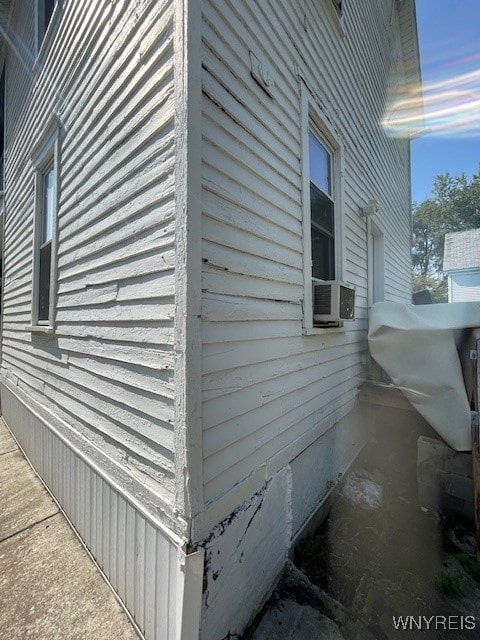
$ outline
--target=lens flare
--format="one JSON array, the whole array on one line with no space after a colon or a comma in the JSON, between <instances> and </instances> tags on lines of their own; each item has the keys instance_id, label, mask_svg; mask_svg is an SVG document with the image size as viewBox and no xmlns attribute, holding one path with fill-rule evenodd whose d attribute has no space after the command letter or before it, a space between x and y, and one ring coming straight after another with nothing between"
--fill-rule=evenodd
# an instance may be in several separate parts
<instances>
[{"instance_id":1,"label":"lens flare","mask_svg":"<svg viewBox=\"0 0 480 640\"><path fill-rule=\"evenodd\" d=\"M0 42L3 39L22 65L25 71L32 77L32 69L35 59L32 53L21 38L14 31L5 29L0 23Z\"/></svg>"},{"instance_id":2,"label":"lens flare","mask_svg":"<svg viewBox=\"0 0 480 640\"><path fill-rule=\"evenodd\" d=\"M457 73L446 78L438 78L420 85L405 86L400 96L398 86L382 121L382 126L390 135L400 137L410 137L423 133L427 133L438 136L463 137L480 137L480 55L474 55L466 55L454 63L444 64L443 69L444 73L456 70ZM468 68L473 66L477 68L458 73L459 67Z\"/></svg>"}]
</instances>

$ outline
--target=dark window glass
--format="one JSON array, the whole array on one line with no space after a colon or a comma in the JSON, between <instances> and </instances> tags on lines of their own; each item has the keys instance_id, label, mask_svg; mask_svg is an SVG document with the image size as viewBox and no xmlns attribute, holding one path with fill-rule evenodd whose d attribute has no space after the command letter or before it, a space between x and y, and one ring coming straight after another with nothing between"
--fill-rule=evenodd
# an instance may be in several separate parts
<instances>
[{"instance_id":1,"label":"dark window glass","mask_svg":"<svg viewBox=\"0 0 480 640\"><path fill-rule=\"evenodd\" d=\"M51 280L51 255L53 232L53 224L55 212L55 171L52 163L44 172L42 176L42 204L40 226L40 240L39 261L38 284L38 321L49 321L49 311Z\"/></svg>"},{"instance_id":2,"label":"dark window glass","mask_svg":"<svg viewBox=\"0 0 480 640\"><path fill-rule=\"evenodd\" d=\"M311 220L312 224L322 229L326 232L332 235L334 234L334 206L332 200L318 189L311 183L310 187L311 209Z\"/></svg>"},{"instance_id":3,"label":"dark window glass","mask_svg":"<svg viewBox=\"0 0 480 640\"><path fill-rule=\"evenodd\" d=\"M322 280L334 280L334 242L332 238L312 227L311 236L312 234L312 277Z\"/></svg>"},{"instance_id":4,"label":"dark window glass","mask_svg":"<svg viewBox=\"0 0 480 640\"><path fill-rule=\"evenodd\" d=\"M334 203L330 195L332 190L331 162L331 155L320 141L310 132L309 139L310 194L311 234L312 277L321 280L335 280L335 216Z\"/></svg>"},{"instance_id":5,"label":"dark window glass","mask_svg":"<svg viewBox=\"0 0 480 640\"><path fill-rule=\"evenodd\" d=\"M56 1L57 0L44 0L44 31L45 33L47 29L51 19L55 7Z\"/></svg>"},{"instance_id":6,"label":"dark window glass","mask_svg":"<svg viewBox=\"0 0 480 640\"><path fill-rule=\"evenodd\" d=\"M40 248L39 263L39 285L38 308L38 321L48 321L49 317L50 289L51 257L51 242L48 242Z\"/></svg>"},{"instance_id":7,"label":"dark window glass","mask_svg":"<svg viewBox=\"0 0 480 640\"><path fill-rule=\"evenodd\" d=\"M37 0L38 4L38 22L37 26L38 38L38 47L40 47L44 36L48 28L52 18L55 7L57 3L57 0Z\"/></svg>"}]
</instances>

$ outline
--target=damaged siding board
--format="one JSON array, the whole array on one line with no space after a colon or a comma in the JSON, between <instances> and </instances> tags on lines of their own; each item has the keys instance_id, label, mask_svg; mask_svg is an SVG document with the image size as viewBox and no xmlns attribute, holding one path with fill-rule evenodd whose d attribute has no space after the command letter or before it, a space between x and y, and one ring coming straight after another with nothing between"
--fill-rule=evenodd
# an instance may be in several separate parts
<instances>
[{"instance_id":1,"label":"damaged siding board","mask_svg":"<svg viewBox=\"0 0 480 640\"><path fill-rule=\"evenodd\" d=\"M6 205L4 274L5 272L2 376L16 375L20 387L96 445L159 494L166 504L172 503L174 494L173 438L175 267L174 117L173 2L165 1L101 5L93 2L64 4L56 31L35 65L33 3L24 1L16 3L11 25L29 48L22 61L10 51L7 62ZM54 336L46 336L28 332L31 314L33 189L32 146L42 137L52 114L56 113L62 129L58 221L58 286Z\"/></svg>"},{"instance_id":2,"label":"damaged siding board","mask_svg":"<svg viewBox=\"0 0 480 640\"><path fill-rule=\"evenodd\" d=\"M410 298L409 197L408 142L388 138L380 126L399 49L399 26L391 0L386 20L384 2L350 3L344 17L346 36L342 38L323 2L292 3L282 0L259 5L251 1L240 3L206 0L203 4L202 73L202 161L203 249L202 290L203 346L202 355L205 500L212 502L306 433L316 429L319 436L354 408L366 343L367 313L367 227L357 210L373 197L378 200L385 241L385 298L405 302ZM302 336L303 264L300 83L305 84L320 113L345 147L343 210L344 279L356 286L356 322L343 330L314 336ZM250 50L266 66L273 80L272 98L255 83L250 73Z\"/></svg>"},{"instance_id":3,"label":"damaged siding board","mask_svg":"<svg viewBox=\"0 0 480 640\"><path fill-rule=\"evenodd\" d=\"M291 536L291 524L286 496L290 489L290 479L288 471L284 469L215 527L201 544L205 551L204 586L201 637L210 638L239 637L251 617L249 612L257 610L259 604L273 587L284 567L287 557L286 553ZM239 607L239 593L243 594ZM230 588L234 583L235 589Z\"/></svg>"}]
</instances>

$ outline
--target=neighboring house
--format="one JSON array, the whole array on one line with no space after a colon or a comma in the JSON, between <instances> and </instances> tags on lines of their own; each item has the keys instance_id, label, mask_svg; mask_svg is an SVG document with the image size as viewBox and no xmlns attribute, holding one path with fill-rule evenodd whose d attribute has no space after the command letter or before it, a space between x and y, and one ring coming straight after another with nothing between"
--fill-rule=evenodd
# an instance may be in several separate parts
<instances>
[{"instance_id":1,"label":"neighboring house","mask_svg":"<svg viewBox=\"0 0 480 640\"><path fill-rule=\"evenodd\" d=\"M443 270L447 275L448 281L448 302L480 301L480 228L460 232L448 233L445 236Z\"/></svg>"},{"instance_id":2,"label":"neighboring house","mask_svg":"<svg viewBox=\"0 0 480 640\"><path fill-rule=\"evenodd\" d=\"M366 431L357 393L364 376L368 307L377 300L407 302L411 300L409 141L388 136L380 124L391 93L419 79L414 0L323 0L254 2L247 0L134 0L119 2L82 0L5 0L0 3L6 78L4 228L4 270L1 384L3 417L147 638L196 638L219 640L240 633L267 597L282 570L290 548L365 443ZM312 278L346 282L355 287L354 320L343 321L313 314ZM348 316L352 300L347 286L337 303Z\"/></svg>"}]
</instances>

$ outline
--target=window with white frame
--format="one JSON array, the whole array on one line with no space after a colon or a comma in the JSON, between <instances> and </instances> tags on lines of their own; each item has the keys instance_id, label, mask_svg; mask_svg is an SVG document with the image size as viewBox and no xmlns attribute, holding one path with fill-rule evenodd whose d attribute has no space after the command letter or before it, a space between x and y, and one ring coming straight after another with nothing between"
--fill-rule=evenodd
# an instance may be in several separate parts
<instances>
[{"instance_id":1,"label":"window with white frame","mask_svg":"<svg viewBox=\"0 0 480 640\"><path fill-rule=\"evenodd\" d=\"M57 211L59 140L58 129L54 129L41 149L34 157L35 179L34 243L33 264L32 329L52 329L54 322L55 300L56 246Z\"/></svg>"},{"instance_id":2,"label":"window with white frame","mask_svg":"<svg viewBox=\"0 0 480 640\"><path fill-rule=\"evenodd\" d=\"M313 284L323 281L343 281L344 265L342 204L343 182L343 146L339 139L338 134L327 117L322 117L322 112L306 86L302 84L301 95L302 121L302 177L304 278L303 327L304 333L317 332L333 326L342 326L341 322L314 320L313 305Z\"/></svg>"},{"instance_id":3,"label":"window with white frame","mask_svg":"<svg viewBox=\"0 0 480 640\"><path fill-rule=\"evenodd\" d=\"M41 199L41 204L39 214L39 236L37 285L38 307L38 323L49 323L50 315L50 305L52 278L52 249L54 218L56 212L55 199L55 170L53 160L42 172L40 177Z\"/></svg>"}]
</instances>

